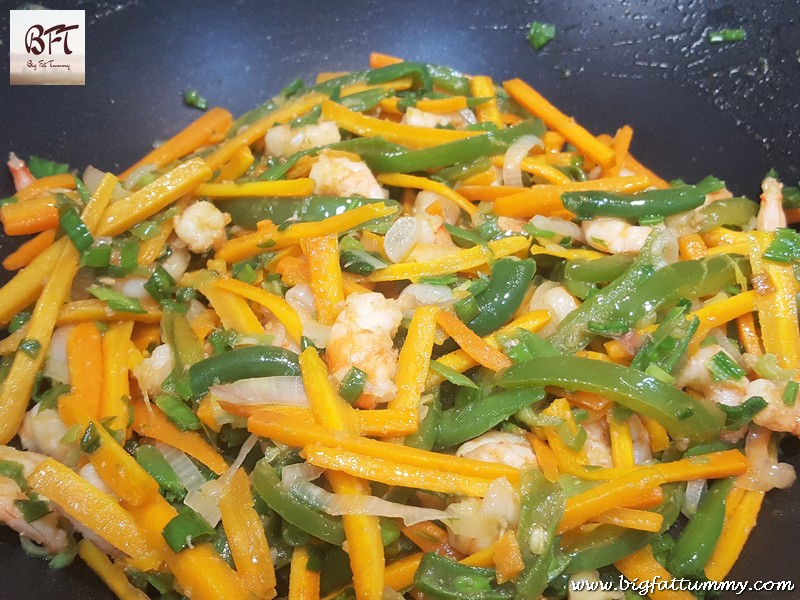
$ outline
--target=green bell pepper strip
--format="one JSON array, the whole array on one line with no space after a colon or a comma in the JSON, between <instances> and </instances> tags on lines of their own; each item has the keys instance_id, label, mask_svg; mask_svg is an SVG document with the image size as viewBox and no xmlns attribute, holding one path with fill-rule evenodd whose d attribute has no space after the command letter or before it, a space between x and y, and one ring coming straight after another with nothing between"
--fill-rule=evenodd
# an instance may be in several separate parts
<instances>
[{"instance_id":1,"label":"green bell pepper strip","mask_svg":"<svg viewBox=\"0 0 800 600\"><path fill-rule=\"evenodd\" d=\"M486 289L475 297L479 310L479 314L466 325L478 335L484 336L494 331L509 321L521 304L527 290L536 271L536 263L531 259L520 260L512 257L506 257L495 261L491 270L491 277L489 285Z\"/></svg>"},{"instance_id":2,"label":"green bell pepper strip","mask_svg":"<svg viewBox=\"0 0 800 600\"><path fill-rule=\"evenodd\" d=\"M721 190L725 183L712 177L709 177L695 185L680 186L669 189L650 190L634 194L619 194L601 191L567 192L562 194L561 198L565 208L574 213L580 219L589 219L597 217L639 218L649 216L666 216L694 209L704 204L706 194Z\"/></svg>"},{"instance_id":3,"label":"green bell pepper strip","mask_svg":"<svg viewBox=\"0 0 800 600\"><path fill-rule=\"evenodd\" d=\"M262 459L256 465L253 471L253 484L256 491L268 506L285 520L301 530L314 537L337 546L341 546L345 540L344 528L340 520L316 511L308 505L297 500L284 489L276 471L266 460Z\"/></svg>"},{"instance_id":4,"label":"green bell pepper strip","mask_svg":"<svg viewBox=\"0 0 800 600\"><path fill-rule=\"evenodd\" d=\"M579 540L576 545L563 549L571 558L565 572L570 573L601 568L640 549L671 527L680 514L680 508L683 501L685 484L681 483L663 485L664 501L652 511L663 515L663 523L660 531L653 533L633 530L613 525L601 525Z\"/></svg>"},{"instance_id":5,"label":"green bell pepper strip","mask_svg":"<svg viewBox=\"0 0 800 600\"><path fill-rule=\"evenodd\" d=\"M233 224L250 229L255 229L258 222L265 219L271 220L275 225L279 226L287 222L303 222L320 221L350 209L381 202L388 206L399 206L397 202L390 200L379 200L360 197L342 197L313 195L302 198L278 198L250 197L228 200L220 204L221 208L230 214Z\"/></svg>"},{"instance_id":6,"label":"green bell pepper strip","mask_svg":"<svg viewBox=\"0 0 800 600\"><path fill-rule=\"evenodd\" d=\"M517 530L517 539L526 568L518 577L515 598L521 600L539 597L546 588L549 578L550 563L554 555L554 546L556 542L556 529L563 516L567 494L558 485L547 481L538 469L528 469L522 473L520 495L522 499L519 522ZM531 548L532 540L536 540L538 548Z\"/></svg>"},{"instance_id":7,"label":"green bell pepper strip","mask_svg":"<svg viewBox=\"0 0 800 600\"><path fill-rule=\"evenodd\" d=\"M416 84L424 90L431 90L433 85L454 95L470 95L468 79L460 73L448 67L440 65L406 61L399 63L366 71L365 82L371 84L384 83L404 77L410 76L414 79Z\"/></svg>"},{"instance_id":8,"label":"green bell pepper strip","mask_svg":"<svg viewBox=\"0 0 800 600\"><path fill-rule=\"evenodd\" d=\"M623 274L632 264L634 258L624 255L613 255L594 260L580 259L569 260L565 265L563 279L565 285L570 292L582 298L586 297L591 290L595 289L594 284L610 282Z\"/></svg>"},{"instance_id":9,"label":"green bell pepper strip","mask_svg":"<svg viewBox=\"0 0 800 600\"><path fill-rule=\"evenodd\" d=\"M758 205L747 198L741 197L736 197L727 199L715 201L702 208L698 211L703 217L703 224L701 232L706 231L714 227L721 226L735 226L744 229L756 216L758 209Z\"/></svg>"},{"instance_id":10,"label":"green bell pepper strip","mask_svg":"<svg viewBox=\"0 0 800 600\"><path fill-rule=\"evenodd\" d=\"M187 491L172 467L160 452L153 445L145 444L137 447L134 453L137 463L149 474L157 481L161 489L165 492L167 499L182 500L185 496Z\"/></svg>"},{"instance_id":11,"label":"green bell pepper strip","mask_svg":"<svg viewBox=\"0 0 800 600\"><path fill-rule=\"evenodd\" d=\"M631 363L631 367L638 370L644 371L651 365L656 365L667 373L672 373L679 361L686 351L689 343L699 325L699 320L696 316L686 320L686 306L672 308L653 334L636 355Z\"/></svg>"},{"instance_id":12,"label":"green bell pepper strip","mask_svg":"<svg viewBox=\"0 0 800 600\"><path fill-rule=\"evenodd\" d=\"M468 566L457 562L455 560L432 553L425 553L414 577L414 588L425 594L426 597L442 600L509 600L515 597L515 586L511 583L505 583L501 585L493 585L493 581L496 577L495 569Z\"/></svg>"},{"instance_id":13,"label":"green bell pepper strip","mask_svg":"<svg viewBox=\"0 0 800 600\"><path fill-rule=\"evenodd\" d=\"M424 450L433 450L442 418L442 411L438 388L430 401L425 404L427 407L427 412L422 420L421 420L417 431L413 434L406 436L404 440L404 445Z\"/></svg>"},{"instance_id":14,"label":"green bell pepper strip","mask_svg":"<svg viewBox=\"0 0 800 600\"><path fill-rule=\"evenodd\" d=\"M449 167L444 168L436 172L431 178L445 182L451 185L462 180L486 171L492 166L489 157L483 156L476 159L469 161L457 163Z\"/></svg>"},{"instance_id":15,"label":"green bell pepper strip","mask_svg":"<svg viewBox=\"0 0 800 600\"><path fill-rule=\"evenodd\" d=\"M291 351L272 346L250 346L211 356L191 366L188 371L190 380L192 392L195 396L199 396L207 392L210 386L219 383L228 383L247 378L275 376L299 376L300 372L297 355Z\"/></svg>"},{"instance_id":16,"label":"green bell pepper strip","mask_svg":"<svg viewBox=\"0 0 800 600\"><path fill-rule=\"evenodd\" d=\"M667 564L668 570L678 577L703 575L703 569L714 549L722 531L726 508L726 498L734 482L734 478L727 478L715 482L701 499L696 511L684 528L671 550Z\"/></svg>"},{"instance_id":17,"label":"green bell pepper strip","mask_svg":"<svg viewBox=\"0 0 800 600\"><path fill-rule=\"evenodd\" d=\"M186 369L203 360L203 351L198 339L185 316L174 310L165 306L162 311L161 331L162 339L171 347L175 365L175 370L179 377L184 373Z\"/></svg>"},{"instance_id":18,"label":"green bell pepper strip","mask_svg":"<svg viewBox=\"0 0 800 600\"><path fill-rule=\"evenodd\" d=\"M452 447L480 436L507 419L521 409L543 400L545 394L543 388L533 389L523 388L488 395L460 407L453 408L443 411L436 436L434 450L440 450Z\"/></svg>"},{"instance_id":19,"label":"green bell pepper strip","mask_svg":"<svg viewBox=\"0 0 800 600\"><path fill-rule=\"evenodd\" d=\"M512 366L498 374L497 385L511 389L523 387L554 386L561 387L570 391L581 390L592 392L614 401L624 407L654 419L668 431L672 438L686 438L693 442L707 441L717 435L724 425L725 416L715 405L699 401L651 376L631 368L575 356L567 357L562 356L541 358Z\"/></svg>"}]
</instances>

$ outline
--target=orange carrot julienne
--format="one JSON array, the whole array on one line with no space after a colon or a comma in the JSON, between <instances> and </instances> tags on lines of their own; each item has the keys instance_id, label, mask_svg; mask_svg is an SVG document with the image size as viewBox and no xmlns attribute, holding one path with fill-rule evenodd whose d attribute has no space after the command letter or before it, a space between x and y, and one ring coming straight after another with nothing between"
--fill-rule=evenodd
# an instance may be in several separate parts
<instances>
[{"instance_id":1,"label":"orange carrot julienne","mask_svg":"<svg viewBox=\"0 0 800 600\"><path fill-rule=\"evenodd\" d=\"M31 239L26 241L16 250L10 254L3 260L2 265L6 270L18 270L28 265L37 256L51 245L55 239L56 229L48 229L41 232Z\"/></svg>"},{"instance_id":2,"label":"orange carrot julienne","mask_svg":"<svg viewBox=\"0 0 800 600\"><path fill-rule=\"evenodd\" d=\"M737 317L736 322L740 340L747 352L756 356L762 355L763 351L761 345L760 338L756 329L753 312Z\"/></svg>"},{"instance_id":3,"label":"orange carrot julienne","mask_svg":"<svg viewBox=\"0 0 800 600\"><path fill-rule=\"evenodd\" d=\"M550 481L554 483L558 481L559 477L558 462L556 456L546 443L533 434L528 434L527 436L533 448L539 465L545 477Z\"/></svg>"},{"instance_id":4,"label":"orange carrot julienne","mask_svg":"<svg viewBox=\"0 0 800 600\"><path fill-rule=\"evenodd\" d=\"M94 419L99 418L102 399L103 380L102 376L103 370L102 338L94 322L86 322L74 326L67 339L67 362L72 388L70 393L59 398L58 405L59 416L69 426L83 422L83 416Z\"/></svg>"},{"instance_id":5,"label":"orange carrot julienne","mask_svg":"<svg viewBox=\"0 0 800 600\"><path fill-rule=\"evenodd\" d=\"M504 82L503 86L512 98L530 113L541 118L548 127L560 133L571 143L595 162L606 168L612 165L615 158L614 151L600 141L572 119L564 114L526 83L519 79L514 79Z\"/></svg>"},{"instance_id":6,"label":"orange carrot julienne","mask_svg":"<svg viewBox=\"0 0 800 600\"><path fill-rule=\"evenodd\" d=\"M56 188L69 189L75 189L76 185L74 176L69 173L48 176L37 179L22 190L15 194L16 202L25 202L37 196L43 192Z\"/></svg>"},{"instance_id":7,"label":"orange carrot julienne","mask_svg":"<svg viewBox=\"0 0 800 600\"><path fill-rule=\"evenodd\" d=\"M300 546L294 548L291 560L289 585L288 600L319 600L320 596L320 572L308 568L309 556L308 546Z\"/></svg>"},{"instance_id":8,"label":"orange carrot julienne","mask_svg":"<svg viewBox=\"0 0 800 600\"><path fill-rule=\"evenodd\" d=\"M59 217L55 197L47 195L24 202L18 202L4 205L0 210L0 219L3 224L6 235L22 235L38 233L50 229L55 229L58 225Z\"/></svg>"},{"instance_id":9,"label":"orange carrot julienne","mask_svg":"<svg viewBox=\"0 0 800 600\"><path fill-rule=\"evenodd\" d=\"M217 134L227 132L233 121L231 112L219 107L213 107L177 134L147 154L133 165L120 174L119 179L123 180L139 167L146 164L152 164L159 168L188 155L207 143L211 137Z\"/></svg>"},{"instance_id":10,"label":"orange carrot julienne","mask_svg":"<svg viewBox=\"0 0 800 600\"><path fill-rule=\"evenodd\" d=\"M625 157L623 166L636 174L648 176L651 181L652 186L661 189L665 189L670 187L670 184L665 180L643 165L629 153Z\"/></svg>"},{"instance_id":11,"label":"orange carrot julienne","mask_svg":"<svg viewBox=\"0 0 800 600\"><path fill-rule=\"evenodd\" d=\"M659 513L637 509L620 507L612 509L592 519L592 522L615 525L636 530L652 532L659 532L663 523L663 516Z\"/></svg>"},{"instance_id":12,"label":"orange carrot julienne","mask_svg":"<svg viewBox=\"0 0 800 600\"><path fill-rule=\"evenodd\" d=\"M174 447L182 451L196 459L218 474L221 474L229 467L221 455L198 434L192 431L182 432L156 407L152 405L146 405L142 399L133 400L134 419L132 428L141 435L152 438Z\"/></svg>"},{"instance_id":13,"label":"orange carrot julienne","mask_svg":"<svg viewBox=\"0 0 800 600\"><path fill-rule=\"evenodd\" d=\"M425 552L433 552L442 556L447 556L457 560L463 557L462 553L456 550L449 544L447 532L443 529L431 521L424 521L410 526L401 525L401 530L405 536L419 548Z\"/></svg>"},{"instance_id":14,"label":"orange carrot julienne","mask_svg":"<svg viewBox=\"0 0 800 600\"><path fill-rule=\"evenodd\" d=\"M613 164L604 170L604 176L618 176L622 168L629 149L633 134L633 130L628 124L618 130L612 141L611 145L615 156Z\"/></svg>"},{"instance_id":15,"label":"orange carrot julienne","mask_svg":"<svg viewBox=\"0 0 800 600\"><path fill-rule=\"evenodd\" d=\"M371 69L379 68L399 63L404 62L404 59L389 55L371 51L369 59L369 65Z\"/></svg>"},{"instance_id":16,"label":"orange carrot julienne","mask_svg":"<svg viewBox=\"0 0 800 600\"><path fill-rule=\"evenodd\" d=\"M520 573L525 569L525 565L517 539L516 531L512 529L508 529L500 538L494 547L493 560L497 573L497 582L501 584L507 581L515 580Z\"/></svg>"},{"instance_id":17,"label":"orange carrot julienne","mask_svg":"<svg viewBox=\"0 0 800 600\"><path fill-rule=\"evenodd\" d=\"M650 543L633 553L615 562L614 566L630 581L674 581L674 576L665 569L654 557ZM676 590L661 590L656 588L648 596L653 600L694 600L695 596L688 591Z\"/></svg>"},{"instance_id":18,"label":"orange carrot julienne","mask_svg":"<svg viewBox=\"0 0 800 600\"><path fill-rule=\"evenodd\" d=\"M342 272L339 259L339 252L338 237L335 233L308 239L302 245L308 264L309 280L313 295L318 321L325 325L332 325L336 318L345 298Z\"/></svg>"},{"instance_id":19,"label":"orange carrot julienne","mask_svg":"<svg viewBox=\"0 0 800 600\"><path fill-rule=\"evenodd\" d=\"M470 80L470 88L473 97L480 98L488 98L487 101L476 107L476 116L479 122L489 122L493 123L500 128L504 127L498 108L495 91L494 84L490 77L481 75L475 75Z\"/></svg>"},{"instance_id":20,"label":"orange carrot julienne","mask_svg":"<svg viewBox=\"0 0 800 600\"><path fill-rule=\"evenodd\" d=\"M686 260L691 260L705 257L708 249L705 243L698 234L687 234L679 237L678 240L679 250L681 259Z\"/></svg>"},{"instance_id":21,"label":"orange carrot julienne","mask_svg":"<svg viewBox=\"0 0 800 600\"><path fill-rule=\"evenodd\" d=\"M482 365L494 371L498 371L511 365L511 361L500 351L492 347L470 329L456 316L445 311L439 311L436 316L436 320L445 331L465 352Z\"/></svg>"}]
</instances>

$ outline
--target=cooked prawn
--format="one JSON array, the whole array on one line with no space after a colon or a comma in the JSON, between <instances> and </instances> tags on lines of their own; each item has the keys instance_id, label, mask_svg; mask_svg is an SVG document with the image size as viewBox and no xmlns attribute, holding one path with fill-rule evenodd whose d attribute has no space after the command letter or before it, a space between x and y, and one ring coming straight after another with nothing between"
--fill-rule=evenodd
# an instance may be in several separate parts
<instances>
[{"instance_id":1,"label":"cooked prawn","mask_svg":"<svg viewBox=\"0 0 800 600\"><path fill-rule=\"evenodd\" d=\"M358 405L364 407L371 407L378 403L387 402L393 398L397 390L394 380L397 369L398 352L393 346L393 340L402 319L402 312L395 301L387 299L379 293L362 293L348 296L342 309L330 330L326 354L329 370L338 385L353 366L365 372L368 378Z\"/></svg>"},{"instance_id":2,"label":"cooked prawn","mask_svg":"<svg viewBox=\"0 0 800 600\"><path fill-rule=\"evenodd\" d=\"M531 445L525 437L514 433L495 431L490 431L461 445L456 452L456 456L487 462L492 462L504 464L521 469L537 466L536 456Z\"/></svg>"},{"instance_id":3,"label":"cooked prawn","mask_svg":"<svg viewBox=\"0 0 800 600\"><path fill-rule=\"evenodd\" d=\"M324 121L315 124L294 128L287 124L275 126L268 130L265 137L266 151L273 156L288 156L300 151L341 141L339 130L335 123Z\"/></svg>"},{"instance_id":4,"label":"cooked prawn","mask_svg":"<svg viewBox=\"0 0 800 600\"><path fill-rule=\"evenodd\" d=\"M14 152L10 152L7 165L12 175L16 191L20 191L35 181L35 179L24 161L17 156Z\"/></svg>"},{"instance_id":5,"label":"cooked prawn","mask_svg":"<svg viewBox=\"0 0 800 600\"><path fill-rule=\"evenodd\" d=\"M315 189L315 194L341 196L360 196L368 198L384 199L388 198L388 192L382 188L367 165L360 161L355 161L343 156L330 156L325 152L321 152L309 173L309 177L316 182Z\"/></svg>"},{"instance_id":6,"label":"cooked prawn","mask_svg":"<svg viewBox=\"0 0 800 600\"><path fill-rule=\"evenodd\" d=\"M66 443L62 441L68 430L66 426L55 409L41 409L42 404L37 404L26 413L19 431L19 436L21 444L25 450L41 453L54 458L65 464L72 466L76 465L80 454L79 446L75 443Z\"/></svg>"},{"instance_id":7,"label":"cooked prawn","mask_svg":"<svg viewBox=\"0 0 800 600\"><path fill-rule=\"evenodd\" d=\"M614 254L636 254L640 251L652 229L648 226L635 226L622 219L610 218L597 218L582 222L583 233L587 244L596 249Z\"/></svg>"},{"instance_id":8,"label":"cooked prawn","mask_svg":"<svg viewBox=\"0 0 800 600\"><path fill-rule=\"evenodd\" d=\"M457 128L461 128L476 122L475 114L469 110L446 113L437 113L421 110L415 107L409 107L406 111L401 121L403 124L417 127L430 128L451 126Z\"/></svg>"},{"instance_id":9,"label":"cooked prawn","mask_svg":"<svg viewBox=\"0 0 800 600\"><path fill-rule=\"evenodd\" d=\"M227 213L223 213L210 202L206 201L198 201L186 208L183 213L174 217L175 232L179 239L186 244L191 251L197 253L202 253L223 243L226 239L225 226L230 223L231 217Z\"/></svg>"},{"instance_id":10,"label":"cooked prawn","mask_svg":"<svg viewBox=\"0 0 800 600\"><path fill-rule=\"evenodd\" d=\"M761 202L757 217L757 229L761 231L773 231L778 228L784 228L788 225L786 215L783 209L783 184L773 177L766 177L762 183L762 189Z\"/></svg>"},{"instance_id":11,"label":"cooked prawn","mask_svg":"<svg viewBox=\"0 0 800 600\"><path fill-rule=\"evenodd\" d=\"M465 498L448 506L447 511L454 515L455 519L447 520L448 540L453 548L468 555L488 547L499 539L510 527L516 527L519 520L520 502L519 494L504 476L491 482L484 499Z\"/></svg>"}]
</instances>

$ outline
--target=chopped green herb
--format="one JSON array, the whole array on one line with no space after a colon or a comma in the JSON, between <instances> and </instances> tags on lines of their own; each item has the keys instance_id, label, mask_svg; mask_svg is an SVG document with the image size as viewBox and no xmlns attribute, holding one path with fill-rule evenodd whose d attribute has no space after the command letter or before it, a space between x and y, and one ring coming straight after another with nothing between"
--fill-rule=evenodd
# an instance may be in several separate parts
<instances>
[{"instance_id":1,"label":"chopped green herb","mask_svg":"<svg viewBox=\"0 0 800 600\"><path fill-rule=\"evenodd\" d=\"M723 351L719 351L712 357L708 367L714 381L738 380L745 376L745 371L732 359Z\"/></svg>"},{"instance_id":2,"label":"chopped green herb","mask_svg":"<svg viewBox=\"0 0 800 600\"><path fill-rule=\"evenodd\" d=\"M38 355L41 350L41 344L38 340L30 338L25 338L18 344L17 350L23 352L31 358L36 359Z\"/></svg>"},{"instance_id":3,"label":"chopped green herb","mask_svg":"<svg viewBox=\"0 0 800 600\"><path fill-rule=\"evenodd\" d=\"M766 400L760 396L753 396L748 398L742 404L735 406L729 406L722 404L718 404L719 408L724 412L726 416L725 429L732 430L736 430L750 422L755 415L767 406Z\"/></svg>"},{"instance_id":4,"label":"chopped green herb","mask_svg":"<svg viewBox=\"0 0 800 600\"><path fill-rule=\"evenodd\" d=\"M30 489L24 476L23 466L18 462L2 459L4 460L0 460L0 476L13 480L20 487L21 491L25 493Z\"/></svg>"},{"instance_id":5,"label":"chopped green herb","mask_svg":"<svg viewBox=\"0 0 800 600\"><path fill-rule=\"evenodd\" d=\"M80 442L80 446L82 451L87 454L91 454L101 447L101 439L93 423L90 423L85 430Z\"/></svg>"},{"instance_id":6,"label":"chopped green herb","mask_svg":"<svg viewBox=\"0 0 800 600\"><path fill-rule=\"evenodd\" d=\"M147 313L142 307L138 299L128 297L117 291L97 285L92 285L86 289L91 294L97 298L107 303L110 309L116 312L123 312L141 314Z\"/></svg>"},{"instance_id":7,"label":"chopped green herb","mask_svg":"<svg viewBox=\"0 0 800 600\"><path fill-rule=\"evenodd\" d=\"M27 523L31 523L38 520L52 512L47 501L36 499L18 499L14 501L14 503L21 513Z\"/></svg>"},{"instance_id":8,"label":"chopped green herb","mask_svg":"<svg viewBox=\"0 0 800 600\"><path fill-rule=\"evenodd\" d=\"M556 234L554 231L539 229L531 224L527 223L522 226L522 228L524 231L533 237L540 238L554 238Z\"/></svg>"},{"instance_id":9,"label":"chopped green herb","mask_svg":"<svg viewBox=\"0 0 800 600\"><path fill-rule=\"evenodd\" d=\"M428 277L420 278L418 283L422 283L430 285L451 285L457 283L458 279L456 275L442 275L444 276L432 277Z\"/></svg>"},{"instance_id":10,"label":"chopped green herb","mask_svg":"<svg viewBox=\"0 0 800 600\"><path fill-rule=\"evenodd\" d=\"M160 230L158 224L152 221L142 221L130 229L131 233L138 239L142 241L153 239L159 234Z\"/></svg>"},{"instance_id":11,"label":"chopped green herb","mask_svg":"<svg viewBox=\"0 0 800 600\"><path fill-rule=\"evenodd\" d=\"M231 350L237 341L238 335L235 330L214 329L207 338L213 349L215 354L220 354Z\"/></svg>"},{"instance_id":12,"label":"chopped green herb","mask_svg":"<svg viewBox=\"0 0 800 600\"><path fill-rule=\"evenodd\" d=\"M480 314L480 308L473 294L468 294L454 303L453 307L456 314L463 323L468 323Z\"/></svg>"},{"instance_id":13,"label":"chopped green herb","mask_svg":"<svg viewBox=\"0 0 800 600\"><path fill-rule=\"evenodd\" d=\"M708 31L708 39L709 43L728 43L742 41L746 39L746 33L744 29L740 28L736 29L724 29L716 31Z\"/></svg>"},{"instance_id":14,"label":"chopped green herb","mask_svg":"<svg viewBox=\"0 0 800 600\"><path fill-rule=\"evenodd\" d=\"M791 380L787 382L782 398L785 405L790 406L794 406L796 402L798 393L800 389L800 384L796 381Z\"/></svg>"},{"instance_id":15,"label":"chopped green herb","mask_svg":"<svg viewBox=\"0 0 800 600\"><path fill-rule=\"evenodd\" d=\"M538 51L556 37L556 29L555 25L536 21L533 21L530 26L528 37L529 42L534 49Z\"/></svg>"},{"instance_id":16,"label":"chopped green herb","mask_svg":"<svg viewBox=\"0 0 800 600\"><path fill-rule=\"evenodd\" d=\"M179 399L171 395L163 394L155 398L155 403L162 412L182 431L197 430L201 428L201 423L199 419L192 409L185 404Z\"/></svg>"},{"instance_id":17,"label":"chopped green herb","mask_svg":"<svg viewBox=\"0 0 800 600\"><path fill-rule=\"evenodd\" d=\"M145 290L157 301L162 301L169 298L171 295L176 283L173 277L160 265L158 265L144 285Z\"/></svg>"},{"instance_id":18,"label":"chopped green herb","mask_svg":"<svg viewBox=\"0 0 800 600\"><path fill-rule=\"evenodd\" d=\"M11 320L8 326L8 332L13 333L19 330L23 325L29 321L32 315L31 311L23 311L16 314Z\"/></svg>"},{"instance_id":19,"label":"chopped green herb","mask_svg":"<svg viewBox=\"0 0 800 600\"><path fill-rule=\"evenodd\" d=\"M670 385L671 385L675 382L675 378L669 373L663 369L656 363L652 363L645 368L644 372L661 381Z\"/></svg>"},{"instance_id":20,"label":"chopped green herb","mask_svg":"<svg viewBox=\"0 0 800 600\"><path fill-rule=\"evenodd\" d=\"M111 261L112 249L111 245L104 245L100 246L94 245L89 247L81 253L81 265L94 268L105 268L109 266Z\"/></svg>"},{"instance_id":21,"label":"chopped green herb","mask_svg":"<svg viewBox=\"0 0 800 600\"><path fill-rule=\"evenodd\" d=\"M208 109L208 103L207 99L199 95L198 91L195 89L189 89L184 92L183 101L186 106L199 109L204 111Z\"/></svg>"},{"instance_id":22,"label":"chopped green herb","mask_svg":"<svg viewBox=\"0 0 800 600\"><path fill-rule=\"evenodd\" d=\"M622 322L614 321L606 323L602 323L594 321L590 321L587 325L588 330L599 335L608 336L618 335L626 333L629 329L628 325Z\"/></svg>"},{"instance_id":23,"label":"chopped green herb","mask_svg":"<svg viewBox=\"0 0 800 600\"><path fill-rule=\"evenodd\" d=\"M162 531L162 536L173 551L177 553L196 542L212 540L215 536L216 532L203 517L196 512L188 508L183 508L182 512L169 521Z\"/></svg>"},{"instance_id":24,"label":"chopped green herb","mask_svg":"<svg viewBox=\"0 0 800 600\"><path fill-rule=\"evenodd\" d=\"M231 272L234 277L235 278L245 283L252 284L257 280L258 275L251 261L242 261L232 265Z\"/></svg>"},{"instance_id":25,"label":"chopped green herb","mask_svg":"<svg viewBox=\"0 0 800 600\"><path fill-rule=\"evenodd\" d=\"M61 228L79 252L86 250L94 243L94 239L87 227L76 210L73 206L63 206L60 212L59 223Z\"/></svg>"},{"instance_id":26,"label":"chopped green herb","mask_svg":"<svg viewBox=\"0 0 800 600\"><path fill-rule=\"evenodd\" d=\"M343 379L339 388L339 395L348 403L353 404L361 395L368 380L367 374L356 367L351 367Z\"/></svg>"}]
</instances>

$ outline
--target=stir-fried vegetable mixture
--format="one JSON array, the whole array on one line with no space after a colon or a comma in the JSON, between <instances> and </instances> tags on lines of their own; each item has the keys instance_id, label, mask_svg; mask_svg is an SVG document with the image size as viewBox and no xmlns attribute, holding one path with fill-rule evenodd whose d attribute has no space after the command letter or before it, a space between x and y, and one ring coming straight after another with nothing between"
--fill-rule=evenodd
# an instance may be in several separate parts
<instances>
[{"instance_id":1,"label":"stir-fried vegetable mixture","mask_svg":"<svg viewBox=\"0 0 800 600\"><path fill-rule=\"evenodd\" d=\"M0 291L0 320L9 333L1 342L0 443L0 481L0 519L20 533L25 550L64 567L77 553L122 599L181 595L197 599L433 598L462 600L567 596L570 582L611 578L721 580L728 574L756 521L765 491L791 485L795 472L776 458L779 437L800 432L798 294L799 236L786 225L799 217L775 175L764 179L760 205L729 191L719 179L665 182L630 155L631 127L595 137L518 78L504 82L375 54L369 71L321 74L311 87L298 80L268 102L235 120L216 106L118 176L89 167L82 174L41 158L9 160L18 191L0 209L6 235L34 234L2 263L16 273Z\"/></svg>"}]
</instances>

